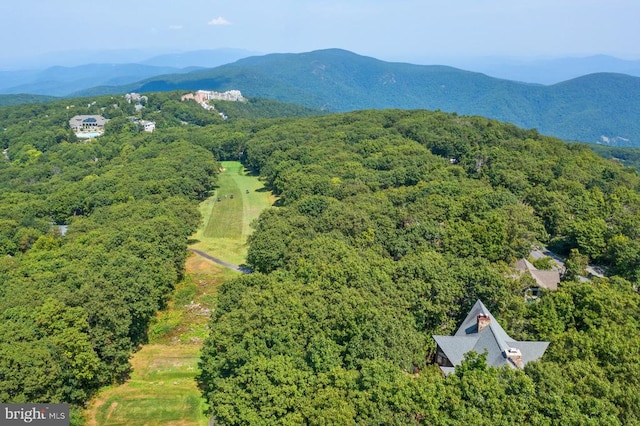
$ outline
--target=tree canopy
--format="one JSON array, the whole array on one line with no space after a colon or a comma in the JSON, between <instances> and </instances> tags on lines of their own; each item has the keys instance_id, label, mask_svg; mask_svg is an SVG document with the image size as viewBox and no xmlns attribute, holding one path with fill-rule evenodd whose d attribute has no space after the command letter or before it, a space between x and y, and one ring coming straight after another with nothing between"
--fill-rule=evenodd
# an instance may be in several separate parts
<instances>
[{"instance_id":1,"label":"tree canopy","mask_svg":"<svg viewBox=\"0 0 640 426\"><path fill-rule=\"evenodd\" d=\"M483 118L422 111L362 111L348 114L280 121L253 127L243 142L243 158L279 197L279 206L261 215L249 240L248 265L257 272L222 285L201 363L199 382L210 403L212 414L219 424L410 424L559 424L629 424L640 420L634 394L638 395L638 308L637 243L639 174L596 156L591 150ZM481 354L470 354L454 375L444 378L432 361L436 346L430 335L453 333L477 298L482 299L514 338L551 341L548 355L522 370L488 368ZM583 283L578 274L568 274L557 292L548 292L536 303L526 303L522 294L528 283L517 276L510 265L539 245L549 245L562 254L576 253L586 261L608 268L610 277Z\"/></svg>"},{"instance_id":2,"label":"tree canopy","mask_svg":"<svg viewBox=\"0 0 640 426\"><path fill-rule=\"evenodd\" d=\"M128 361L132 351L145 341L148 323L183 273L187 239L199 225L198 202L209 195L219 167L211 152L182 137L142 134L130 127L117 125L129 106L124 99L101 99L85 107L73 106L73 113L58 103L0 109L1 139L7 155L0 159L0 399L6 402L66 402L81 405L100 387L126 378L130 369ZM100 112L111 118L104 136L87 142L77 141L68 127L68 114Z\"/></svg>"},{"instance_id":3,"label":"tree canopy","mask_svg":"<svg viewBox=\"0 0 640 426\"><path fill-rule=\"evenodd\" d=\"M129 354L146 339L147 324L183 273L187 239L200 223L196 206L214 186L219 160L238 159L254 170L278 197L278 205L259 216L249 241L247 265L256 272L221 285L203 351L198 381L217 424L571 424L632 424L640 422L640 331L638 282L640 278L640 178L635 170L597 156L592 150L484 118L425 111L366 111L307 118L264 118L307 112L265 101L229 106L228 121L192 102L179 103L179 93L151 94L141 112L117 96L0 108L0 206L0 401L67 402L81 406L99 387L127 378ZM522 370L488 368L482 354L470 353L454 374L444 378L433 361L436 346L430 335L453 333L478 297L490 308L510 335L519 340L550 340L546 356ZM516 274L511 264L542 244L567 257L567 271L557 292L546 292L535 302L526 304L522 292L530 283ZM67 126L70 115L99 113L110 119L103 137L79 142ZM156 120L158 131L144 134L129 118ZM588 263L605 268L607 277L585 279Z\"/></svg>"}]
</instances>

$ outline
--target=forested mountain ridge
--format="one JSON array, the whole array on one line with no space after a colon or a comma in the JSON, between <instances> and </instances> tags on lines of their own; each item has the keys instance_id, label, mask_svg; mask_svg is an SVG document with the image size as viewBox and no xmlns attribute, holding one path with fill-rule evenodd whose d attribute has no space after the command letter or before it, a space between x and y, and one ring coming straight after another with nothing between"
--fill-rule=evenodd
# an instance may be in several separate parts
<instances>
[{"instance_id":1,"label":"forested mountain ridge","mask_svg":"<svg viewBox=\"0 0 640 426\"><path fill-rule=\"evenodd\" d=\"M600 158L583 145L567 145L558 140L487 119L421 111L364 111L254 126L242 143L245 160L280 198L281 206L262 215L249 242L249 264L257 273L223 284L210 326L212 333L203 351L201 383L216 423L365 424L632 424L640 421L638 406L639 302L638 286L640 178L636 172ZM453 333L477 298L482 299L515 339L551 341L543 360L528 364L524 370L487 368L482 355L470 355L456 373L444 379L433 363L435 348L431 335ZM546 293L537 303L525 303L523 291L531 282L514 274L510 264L542 242L569 254L568 269L558 291ZM578 278L586 259L608 265L611 277L582 283Z\"/></svg>"},{"instance_id":2,"label":"forested mountain ridge","mask_svg":"<svg viewBox=\"0 0 640 426\"><path fill-rule=\"evenodd\" d=\"M4 401L69 402L80 407L99 387L127 377L129 353L145 340L147 323L182 272L187 239L199 220L195 206L215 184L219 160L239 159L254 170L279 197L279 205L260 216L250 241L248 263L256 272L222 285L202 358L199 382L218 424L284 423L315 424L632 424L640 422L640 334L638 281L640 274L640 178L636 171L596 156L591 150L486 118L427 111L366 111L302 118L282 118L283 112L302 115L315 112L263 100L215 104L229 116L228 121L192 102L180 102L180 93L151 93L138 118L155 120L157 132L144 133L128 119L135 107L117 96L0 108L0 197L0 399ZM434 344L430 335L452 333L477 297L482 300L514 339L551 341L543 359L520 370L487 368L481 356L472 356L452 375L444 379L433 363ZM544 294L537 303L525 303L522 292L531 282L514 277L510 264L539 244L550 244L568 256L568 273L557 292ZM104 136L88 142L77 141L67 126L70 115L91 113L109 117ZM607 266L609 277L586 282L578 280L586 260ZM69 225L65 236L53 224Z\"/></svg>"},{"instance_id":3,"label":"forested mountain ridge","mask_svg":"<svg viewBox=\"0 0 640 426\"><path fill-rule=\"evenodd\" d=\"M180 75L160 76L125 87L100 87L82 93L86 94L121 93L125 91L208 90L238 89L249 96L273 99L331 111L346 111L375 108L436 109L462 114L479 115L513 123L523 128L536 128L542 133L569 140L625 146L640 145L640 126L636 118L640 113L640 78L619 74L602 73L585 76L549 86L536 85L492 78L485 75L444 66L428 66L386 62L337 49L330 49L298 54L274 54L246 58L217 68Z\"/></svg>"},{"instance_id":4,"label":"forested mountain ridge","mask_svg":"<svg viewBox=\"0 0 640 426\"><path fill-rule=\"evenodd\" d=\"M7 106L26 104L33 103L40 103L53 101L58 99L50 96L38 95L19 94L17 95L0 95L0 107Z\"/></svg>"}]
</instances>

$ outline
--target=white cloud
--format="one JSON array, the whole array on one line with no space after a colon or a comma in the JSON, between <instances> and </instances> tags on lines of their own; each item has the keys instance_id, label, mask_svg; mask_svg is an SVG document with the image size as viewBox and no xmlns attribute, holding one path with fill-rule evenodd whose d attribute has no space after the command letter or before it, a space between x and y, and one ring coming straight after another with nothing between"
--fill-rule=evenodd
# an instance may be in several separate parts
<instances>
[{"instance_id":1,"label":"white cloud","mask_svg":"<svg viewBox=\"0 0 640 426\"><path fill-rule=\"evenodd\" d=\"M208 25L215 26L220 26L231 25L231 22L230 22L225 18L221 16L214 18L208 22Z\"/></svg>"},{"instance_id":2,"label":"white cloud","mask_svg":"<svg viewBox=\"0 0 640 426\"><path fill-rule=\"evenodd\" d=\"M169 28L171 30L179 30L183 29L183 25L170 25Z\"/></svg>"}]
</instances>

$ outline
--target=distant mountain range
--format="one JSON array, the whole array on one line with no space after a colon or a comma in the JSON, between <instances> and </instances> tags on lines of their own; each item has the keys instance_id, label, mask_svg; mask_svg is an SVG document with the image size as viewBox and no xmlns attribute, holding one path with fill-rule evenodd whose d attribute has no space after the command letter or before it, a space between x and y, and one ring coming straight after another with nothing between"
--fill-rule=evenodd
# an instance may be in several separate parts
<instances>
[{"instance_id":1,"label":"distant mountain range","mask_svg":"<svg viewBox=\"0 0 640 426\"><path fill-rule=\"evenodd\" d=\"M239 89L247 96L272 99L330 111L345 111L374 108L435 109L467 115L480 115L513 123L524 128L535 128L544 134L556 136L564 139L617 146L640 146L640 78L621 74L609 73L592 74L549 86L516 82L444 66L429 66L386 62L337 49L331 49L298 54L273 54L248 58L212 69L155 77L127 86L94 88L75 95L92 95L138 91L142 92L198 89L219 90Z\"/></svg>"},{"instance_id":2,"label":"distant mountain range","mask_svg":"<svg viewBox=\"0 0 640 426\"><path fill-rule=\"evenodd\" d=\"M141 64L182 68L194 66L205 67L211 67L236 61L241 58L260 54L259 52L230 48L219 48L215 49L180 51L168 49L123 49L101 50L75 50L52 52L43 54L31 55L15 58L0 58L0 71L41 70L55 66L74 67L89 64Z\"/></svg>"},{"instance_id":3,"label":"distant mountain range","mask_svg":"<svg viewBox=\"0 0 640 426\"><path fill-rule=\"evenodd\" d=\"M15 71L0 72L0 94L21 94L25 93L55 96L65 96L83 89L99 85L122 85L163 74L175 74L193 71L195 67L182 69L178 68L133 64L92 64L73 67L64 67L58 66L39 71L29 71L25 72Z\"/></svg>"},{"instance_id":4,"label":"distant mountain range","mask_svg":"<svg viewBox=\"0 0 640 426\"><path fill-rule=\"evenodd\" d=\"M182 52L136 49L56 52L17 60L0 62L0 94L23 93L59 96L66 96L95 86L127 84L158 75L187 72L199 68L212 68L237 61L244 58L262 55L258 52L229 48L208 49ZM625 74L640 77L640 61L621 59L605 55L595 55L584 57L540 58L484 57L417 57L409 63L427 65L438 64L486 74L493 77L516 81L549 85L590 74L605 72Z\"/></svg>"},{"instance_id":5,"label":"distant mountain range","mask_svg":"<svg viewBox=\"0 0 640 426\"><path fill-rule=\"evenodd\" d=\"M158 75L189 72L196 69L217 67L255 54L256 53L238 49L214 49L185 52L168 53L144 58L143 52L131 51L94 53L62 53L57 58L59 65L23 70L10 70L0 71L0 94L33 94L53 96L68 96L76 92L97 86L112 86L128 84ZM83 59L89 62L78 65L78 61ZM57 59L44 57L42 61L49 61ZM118 62L132 60L137 62Z\"/></svg>"},{"instance_id":6,"label":"distant mountain range","mask_svg":"<svg viewBox=\"0 0 640 426\"><path fill-rule=\"evenodd\" d=\"M140 62L141 64L156 66L160 67L165 66L181 68L193 67L212 68L222 65L234 62L240 59L257 55L260 53L237 49L230 49L220 48L222 49L205 50L201 50L166 54L153 57Z\"/></svg>"},{"instance_id":7,"label":"distant mountain range","mask_svg":"<svg viewBox=\"0 0 640 426\"><path fill-rule=\"evenodd\" d=\"M595 73L548 86L507 80L446 66L420 65L387 62L338 49L330 49L298 54L273 54L247 57L215 68L192 70L183 68L177 73L151 77L134 83L122 84L105 81L96 87L72 92L73 97L123 93L180 90L241 90L245 96L272 99L327 111L342 111L389 108L442 110L467 115L480 115L513 123L524 128L536 128L542 133L570 140L621 146L640 146L640 78L618 73ZM204 51L191 54L160 56L137 70L153 72L146 67L160 67L206 58L212 52ZM69 81L81 81L82 67L76 69L78 79ZM125 79L124 73L110 78Z\"/></svg>"},{"instance_id":8,"label":"distant mountain range","mask_svg":"<svg viewBox=\"0 0 640 426\"><path fill-rule=\"evenodd\" d=\"M640 60L625 60L605 55L595 55L586 57L561 58L545 59L518 59L494 57L481 58L451 59L446 62L440 62L459 68L483 73L494 77L517 81L550 85L589 74L605 72L618 73L640 77Z\"/></svg>"}]
</instances>

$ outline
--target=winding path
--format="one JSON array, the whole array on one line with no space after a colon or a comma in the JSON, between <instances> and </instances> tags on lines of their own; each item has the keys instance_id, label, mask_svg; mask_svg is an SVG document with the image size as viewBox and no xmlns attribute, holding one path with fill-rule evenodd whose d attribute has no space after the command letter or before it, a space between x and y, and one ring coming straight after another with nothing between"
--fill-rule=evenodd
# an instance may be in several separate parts
<instances>
[{"instance_id":1,"label":"winding path","mask_svg":"<svg viewBox=\"0 0 640 426\"><path fill-rule=\"evenodd\" d=\"M254 272L250 268L234 265L212 256L207 253L197 249L189 248L188 250L195 253L200 256L204 258L212 261L217 264L230 269L243 273L248 274Z\"/></svg>"}]
</instances>

